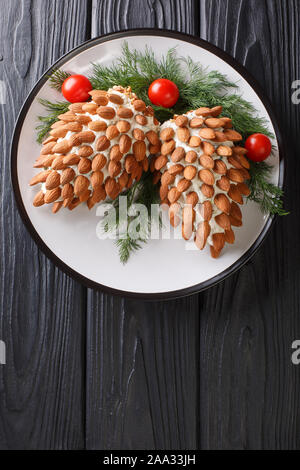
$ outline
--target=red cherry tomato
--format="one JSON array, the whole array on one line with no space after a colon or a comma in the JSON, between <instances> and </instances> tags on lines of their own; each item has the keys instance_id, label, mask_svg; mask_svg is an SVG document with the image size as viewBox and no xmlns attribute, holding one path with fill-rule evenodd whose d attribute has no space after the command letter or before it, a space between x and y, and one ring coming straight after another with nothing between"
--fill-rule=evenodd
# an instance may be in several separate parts
<instances>
[{"instance_id":1,"label":"red cherry tomato","mask_svg":"<svg viewBox=\"0 0 300 470\"><path fill-rule=\"evenodd\" d=\"M255 162L260 162L265 160L271 154L272 148L271 142L269 138L263 134L255 133L247 138L245 144L245 148L248 150L247 157L251 160Z\"/></svg>"},{"instance_id":2,"label":"red cherry tomato","mask_svg":"<svg viewBox=\"0 0 300 470\"><path fill-rule=\"evenodd\" d=\"M92 86L89 80L85 76L81 75L72 75L66 79L63 83L62 88L62 93L66 100L72 103L80 102L84 102L88 100L91 96L87 93L92 90Z\"/></svg>"},{"instance_id":3,"label":"red cherry tomato","mask_svg":"<svg viewBox=\"0 0 300 470\"><path fill-rule=\"evenodd\" d=\"M151 84L148 90L148 95L151 102L155 105L162 106L166 108L169 108L175 105L178 100L179 96L179 91L177 85L173 82L167 79L157 79Z\"/></svg>"}]
</instances>

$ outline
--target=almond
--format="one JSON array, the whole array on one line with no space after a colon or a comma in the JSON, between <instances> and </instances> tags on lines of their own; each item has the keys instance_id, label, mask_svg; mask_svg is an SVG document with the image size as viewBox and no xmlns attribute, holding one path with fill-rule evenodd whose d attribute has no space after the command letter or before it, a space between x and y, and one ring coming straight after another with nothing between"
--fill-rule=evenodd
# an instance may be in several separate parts
<instances>
[{"instance_id":1,"label":"almond","mask_svg":"<svg viewBox=\"0 0 300 470\"><path fill-rule=\"evenodd\" d=\"M106 106L108 103L107 92L102 90L92 90L90 93L94 102L99 105Z\"/></svg>"},{"instance_id":2,"label":"almond","mask_svg":"<svg viewBox=\"0 0 300 470\"><path fill-rule=\"evenodd\" d=\"M155 171L153 177L153 184L155 185L160 181L161 177L161 173L159 171ZM128 188L128 185L127 186Z\"/></svg>"},{"instance_id":3,"label":"almond","mask_svg":"<svg viewBox=\"0 0 300 470\"><path fill-rule=\"evenodd\" d=\"M214 167L214 161L212 157L208 155L204 154L202 154L199 158L200 164L206 169L213 169Z\"/></svg>"},{"instance_id":4,"label":"almond","mask_svg":"<svg viewBox=\"0 0 300 470\"><path fill-rule=\"evenodd\" d=\"M202 184L201 188L200 188L203 195L208 198L212 198L214 194L214 190L213 186L210 186L206 184Z\"/></svg>"},{"instance_id":5,"label":"almond","mask_svg":"<svg viewBox=\"0 0 300 470\"><path fill-rule=\"evenodd\" d=\"M52 149L51 153L62 153L66 155L71 149L72 147L69 142L68 140L63 140L57 144L54 145L54 147L52 147ZM49 153L51 152L46 152ZM49 143L48 145L50 145Z\"/></svg>"},{"instance_id":6,"label":"almond","mask_svg":"<svg viewBox=\"0 0 300 470\"><path fill-rule=\"evenodd\" d=\"M176 203L174 203L170 205L169 212L169 217L171 225L175 228L179 225L180 221L180 217L178 217L178 213L180 212L180 204Z\"/></svg>"},{"instance_id":7,"label":"almond","mask_svg":"<svg viewBox=\"0 0 300 470\"><path fill-rule=\"evenodd\" d=\"M104 185L100 185L102 186L95 188L93 193L92 198L95 202L96 203L97 203L105 199L106 197L106 193Z\"/></svg>"},{"instance_id":8,"label":"almond","mask_svg":"<svg viewBox=\"0 0 300 470\"><path fill-rule=\"evenodd\" d=\"M66 166L63 161L64 157L62 156L56 156L51 165L53 170L61 170L66 168Z\"/></svg>"},{"instance_id":9,"label":"almond","mask_svg":"<svg viewBox=\"0 0 300 470\"><path fill-rule=\"evenodd\" d=\"M243 168L239 170L245 181L246 181L250 180L251 176L250 178L250 173L244 168Z\"/></svg>"},{"instance_id":10,"label":"almond","mask_svg":"<svg viewBox=\"0 0 300 470\"><path fill-rule=\"evenodd\" d=\"M130 174L135 170L137 166L137 162L133 155L127 155L125 159L125 168L127 173Z\"/></svg>"},{"instance_id":11,"label":"almond","mask_svg":"<svg viewBox=\"0 0 300 470\"><path fill-rule=\"evenodd\" d=\"M133 153L137 161L142 161L144 158L146 154L146 145L144 141L135 141L133 145Z\"/></svg>"},{"instance_id":12,"label":"almond","mask_svg":"<svg viewBox=\"0 0 300 470\"><path fill-rule=\"evenodd\" d=\"M54 129L66 124L66 122L62 121L57 121L55 122L51 125L51 129Z\"/></svg>"},{"instance_id":13,"label":"almond","mask_svg":"<svg viewBox=\"0 0 300 470\"><path fill-rule=\"evenodd\" d=\"M200 206L199 211L200 215L201 215L204 221L210 221L212 217L212 211L213 213L212 205L210 201L204 201Z\"/></svg>"},{"instance_id":14,"label":"almond","mask_svg":"<svg viewBox=\"0 0 300 470\"><path fill-rule=\"evenodd\" d=\"M63 161L64 165L68 165L70 166L78 164L80 157L78 155L74 154L69 154L63 157Z\"/></svg>"},{"instance_id":15,"label":"almond","mask_svg":"<svg viewBox=\"0 0 300 470\"><path fill-rule=\"evenodd\" d=\"M113 201L117 197L120 191L120 187L114 178L108 177L105 182L105 190L109 198L111 198Z\"/></svg>"},{"instance_id":16,"label":"almond","mask_svg":"<svg viewBox=\"0 0 300 470\"><path fill-rule=\"evenodd\" d=\"M142 161L141 163L143 168L144 172L147 172L149 168L149 161L147 157L145 157Z\"/></svg>"},{"instance_id":17,"label":"almond","mask_svg":"<svg viewBox=\"0 0 300 470\"><path fill-rule=\"evenodd\" d=\"M225 242L225 237L224 233L216 233L212 235L213 246L216 251L219 252L224 248Z\"/></svg>"},{"instance_id":18,"label":"almond","mask_svg":"<svg viewBox=\"0 0 300 470\"><path fill-rule=\"evenodd\" d=\"M225 230L230 230L231 226L230 220L228 215L224 213L221 213L215 217L215 220L218 225Z\"/></svg>"},{"instance_id":19,"label":"almond","mask_svg":"<svg viewBox=\"0 0 300 470\"><path fill-rule=\"evenodd\" d=\"M111 177L115 177L119 175L121 171L121 167L122 169L120 162L116 161L110 161L108 166L108 170L109 174Z\"/></svg>"},{"instance_id":20,"label":"almond","mask_svg":"<svg viewBox=\"0 0 300 470\"><path fill-rule=\"evenodd\" d=\"M237 219L231 215L229 215L230 222L232 226L237 227L241 227L243 225L242 220L238 219Z\"/></svg>"},{"instance_id":21,"label":"almond","mask_svg":"<svg viewBox=\"0 0 300 470\"><path fill-rule=\"evenodd\" d=\"M65 122L69 122L76 121L76 117L78 117L73 113L69 111L67 112L62 114L58 116L58 120L59 119Z\"/></svg>"},{"instance_id":22,"label":"almond","mask_svg":"<svg viewBox=\"0 0 300 470\"><path fill-rule=\"evenodd\" d=\"M235 235L232 229L231 228L227 230L225 230L225 239L226 243L230 244L234 244L235 240Z\"/></svg>"},{"instance_id":23,"label":"almond","mask_svg":"<svg viewBox=\"0 0 300 470\"><path fill-rule=\"evenodd\" d=\"M171 158L172 162L176 163L184 159L185 155L185 151L183 147L177 147L173 152L171 156Z\"/></svg>"},{"instance_id":24,"label":"almond","mask_svg":"<svg viewBox=\"0 0 300 470\"><path fill-rule=\"evenodd\" d=\"M228 140L224 133L220 131L217 131L216 129L215 134L215 141L219 143L223 143L228 141Z\"/></svg>"},{"instance_id":25,"label":"almond","mask_svg":"<svg viewBox=\"0 0 300 470\"><path fill-rule=\"evenodd\" d=\"M133 106L136 111L143 112L146 110L146 105L144 101L142 100L136 99L135 101L134 99Z\"/></svg>"},{"instance_id":26,"label":"almond","mask_svg":"<svg viewBox=\"0 0 300 470\"><path fill-rule=\"evenodd\" d=\"M228 159L228 163L238 169L244 168L243 167L240 162L238 158L238 157L233 156L229 156Z\"/></svg>"},{"instance_id":27,"label":"almond","mask_svg":"<svg viewBox=\"0 0 300 470\"><path fill-rule=\"evenodd\" d=\"M186 197L186 204L188 204L194 207L196 206L199 200L199 198L196 192L194 191L189 193L188 193Z\"/></svg>"},{"instance_id":28,"label":"almond","mask_svg":"<svg viewBox=\"0 0 300 470\"><path fill-rule=\"evenodd\" d=\"M182 235L185 240L189 240L191 237L193 233L194 224L195 218L195 212L191 206L186 206L183 208L182 215Z\"/></svg>"},{"instance_id":29,"label":"almond","mask_svg":"<svg viewBox=\"0 0 300 470\"><path fill-rule=\"evenodd\" d=\"M53 155L46 155L39 157L36 161L33 168L38 168L47 167L51 166L52 163L55 158L55 156Z\"/></svg>"},{"instance_id":30,"label":"almond","mask_svg":"<svg viewBox=\"0 0 300 470\"><path fill-rule=\"evenodd\" d=\"M50 154L55 153L53 150L53 148L57 145L55 140L54 142L50 142L42 147L42 149L40 153L41 156Z\"/></svg>"},{"instance_id":31,"label":"almond","mask_svg":"<svg viewBox=\"0 0 300 470\"><path fill-rule=\"evenodd\" d=\"M145 135L143 131L141 129L137 128L133 130L133 135L134 139L139 140L143 140L145 139Z\"/></svg>"},{"instance_id":32,"label":"almond","mask_svg":"<svg viewBox=\"0 0 300 470\"><path fill-rule=\"evenodd\" d=\"M168 186L166 185L161 185L160 187L159 194L160 192L160 197L161 201L165 200L167 198L168 192Z\"/></svg>"},{"instance_id":33,"label":"almond","mask_svg":"<svg viewBox=\"0 0 300 470\"><path fill-rule=\"evenodd\" d=\"M226 165L223 161L219 159L214 161L214 172L221 175L225 175L227 170L227 166Z\"/></svg>"},{"instance_id":34,"label":"almond","mask_svg":"<svg viewBox=\"0 0 300 470\"><path fill-rule=\"evenodd\" d=\"M211 109L207 107L202 107L198 108L195 112L196 116L200 116L205 117L211 115Z\"/></svg>"},{"instance_id":35,"label":"almond","mask_svg":"<svg viewBox=\"0 0 300 470\"><path fill-rule=\"evenodd\" d=\"M86 125L90 122L92 121L91 117L86 115L77 115L76 118L76 122L78 122L82 124Z\"/></svg>"},{"instance_id":36,"label":"almond","mask_svg":"<svg viewBox=\"0 0 300 470\"><path fill-rule=\"evenodd\" d=\"M202 147L204 154L211 156L215 151L215 149L213 145L209 142L202 142Z\"/></svg>"},{"instance_id":37,"label":"almond","mask_svg":"<svg viewBox=\"0 0 300 470\"><path fill-rule=\"evenodd\" d=\"M50 135L49 137L42 141L44 142L41 144L45 145L51 142L53 142L57 140L56 138Z\"/></svg>"},{"instance_id":38,"label":"almond","mask_svg":"<svg viewBox=\"0 0 300 470\"><path fill-rule=\"evenodd\" d=\"M128 121L124 120L119 120L117 124L116 125L117 128L120 133L126 133L130 130L131 126L131 125Z\"/></svg>"},{"instance_id":39,"label":"almond","mask_svg":"<svg viewBox=\"0 0 300 470\"><path fill-rule=\"evenodd\" d=\"M178 188L172 187L168 193L168 200L169 200L171 204L175 203L179 198L181 194L177 189Z\"/></svg>"},{"instance_id":40,"label":"almond","mask_svg":"<svg viewBox=\"0 0 300 470\"><path fill-rule=\"evenodd\" d=\"M120 149L119 144L118 146L117 144L112 147L111 148L109 156L111 161L120 161L122 159L123 155Z\"/></svg>"},{"instance_id":41,"label":"almond","mask_svg":"<svg viewBox=\"0 0 300 470\"><path fill-rule=\"evenodd\" d=\"M92 163L92 170L94 171L98 171L100 170L106 165L107 161L106 157L103 154L99 153L93 158Z\"/></svg>"},{"instance_id":42,"label":"almond","mask_svg":"<svg viewBox=\"0 0 300 470\"><path fill-rule=\"evenodd\" d=\"M244 178L242 173L240 170L233 168L232 168L227 171L227 176L231 181L239 183L243 183L244 182Z\"/></svg>"},{"instance_id":43,"label":"almond","mask_svg":"<svg viewBox=\"0 0 300 470\"><path fill-rule=\"evenodd\" d=\"M106 131L106 136L109 140L113 140L114 139L119 135L119 131L117 127L118 126L112 125L110 127L109 125Z\"/></svg>"},{"instance_id":44,"label":"almond","mask_svg":"<svg viewBox=\"0 0 300 470\"><path fill-rule=\"evenodd\" d=\"M194 179L197 173L197 171L196 167L192 166L193 165L189 165L185 167L184 172L184 176L187 180L191 180Z\"/></svg>"},{"instance_id":45,"label":"almond","mask_svg":"<svg viewBox=\"0 0 300 470\"><path fill-rule=\"evenodd\" d=\"M230 215L234 217L235 219L242 220L242 213L240 208L237 203L233 202L231 204Z\"/></svg>"},{"instance_id":46,"label":"almond","mask_svg":"<svg viewBox=\"0 0 300 470\"><path fill-rule=\"evenodd\" d=\"M223 122L222 119L220 119L212 117L213 118L207 118L205 121L205 125L210 128L214 129L222 127Z\"/></svg>"},{"instance_id":47,"label":"almond","mask_svg":"<svg viewBox=\"0 0 300 470\"><path fill-rule=\"evenodd\" d=\"M56 171L52 171L48 176L46 180L45 185L46 189L49 190L54 189L60 185L60 174Z\"/></svg>"},{"instance_id":48,"label":"almond","mask_svg":"<svg viewBox=\"0 0 300 470\"><path fill-rule=\"evenodd\" d=\"M159 153L161 149L161 143L160 143L156 145L149 145L149 153L153 155L154 154Z\"/></svg>"},{"instance_id":49,"label":"almond","mask_svg":"<svg viewBox=\"0 0 300 470\"><path fill-rule=\"evenodd\" d=\"M114 93L109 93L108 96L109 101L115 104L122 105L124 102L123 97L119 95Z\"/></svg>"},{"instance_id":50,"label":"almond","mask_svg":"<svg viewBox=\"0 0 300 470\"><path fill-rule=\"evenodd\" d=\"M226 136L228 141L234 141L232 142L241 141L243 139L241 134L234 130L230 129L226 129L224 132L224 133Z\"/></svg>"},{"instance_id":51,"label":"almond","mask_svg":"<svg viewBox=\"0 0 300 470\"><path fill-rule=\"evenodd\" d=\"M234 201L242 205L243 203L243 199L241 194L237 186L238 185L231 184L228 192L228 196Z\"/></svg>"},{"instance_id":52,"label":"almond","mask_svg":"<svg viewBox=\"0 0 300 470\"><path fill-rule=\"evenodd\" d=\"M154 145L158 145L160 142L159 138L157 134L157 133L152 130L151 130L147 132L146 135L147 138L150 143L150 144Z\"/></svg>"},{"instance_id":53,"label":"almond","mask_svg":"<svg viewBox=\"0 0 300 470\"><path fill-rule=\"evenodd\" d=\"M63 204L63 201L58 201L60 202L56 202L53 204L52 211L53 214L57 213L59 211Z\"/></svg>"},{"instance_id":54,"label":"almond","mask_svg":"<svg viewBox=\"0 0 300 470\"><path fill-rule=\"evenodd\" d=\"M47 178L52 172L52 170L46 170L39 173L32 178L29 184L31 186L35 185L39 183L44 183L47 179Z\"/></svg>"},{"instance_id":55,"label":"almond","mask_svg":"<svg viewBox=\"0 0 300 470\"><path fill-rule=\"evenodd\" d=\"M42 206L44 203L44 193L41 189L35 196L33 202L33 206L38 207Z\"/></svg>"},{"instance_id":56,"label":"almond","mask_svg":"<svg viewBox=\"0 0 300 470\"><path fill-rule=\"evenodd\" d=\"M66 135L68 131L63 127L65 126L60 126L59 128L51 130L50 133L51 136L55 138L64 138Z\"/></svg>"},{"instance_id":57,"label":"almond","mask_svg":"<svg viewBox=\"0 0 300 470\"><path fill-rule=\"evenodd\" d=\"M214 184L215 180L213 173L209 170L207 169L203 169L199 171L199 179L204 183L211 186Z\"/></svg>"},{"instance_id":58,"label":"almond","mask_svg":"<svg viewBox=\"0 0 300 470\"><path fill-rule=\"evenodd\" d=\"M107 138L107 137L103 135L104 136L99 137L96 142L95 149L96 147L96 151L103 151L109 148L110 146L110 142Z\"/></svg>"},{"instance_id":59,"label":"almond","mask_svg":"<svg viewBox=\"0 0 300 470\"><path fill-rule=\"evenodd\" d=\"M120 107L117 112L118 117L122 119L129 119L133 117L133 113L131 109L124 107Z\"/></svg>"},{"instance_id":60,"label":"almond","mask_svg":"<svg viewBox=\"0 0 300 470\"><path fill-rule=\"evenodd\" d=\"M214 140L216 136L215 131L213 129L207 128L203 128L199 130L199 136L202 138L210 140Z\"/></svg>"},{"instance_id":61,"label":"almond","mask_svg":"<svg viewBox=\"0 0 300 470\"><path fill-rule=\"evenodd\" d=\"M214 247L215 246L210 246L210 250L211 256L212 258L217 259L220 255L221 251L217 251Z\"/></svg>"},{"instance_id":62,"label":"almond","mask_svg":"<svg viewBox=\"0 0 300 470\"><path fill-rule=\"evenodd\" d=\"M183 172L185 167L180 164L176 164L169 167L168 171L171 175L175 176Z\"/></svg>"},{"instance_id":63,"label":"almond","mask_svg":"<svg viewBox=\"0 0 300 470\"><path fill-rule=\"evenodd\" d=\"M96 121L92 121L88 123L88 127L89 129L97 132L101 132L106 130L107 128L107 124L103 121L98 120Z\"/></svg>"},{"instance_id":64,"label":"almond","mask_svg":"<svg viewBox=\"0 0 300 470\"><path fill-rule=\"evenodd\" d=\"M126 134L123 134L120 138L119 143L119 147L122 154L125 154L129 152L131 147L132 141L130 137Z\"/></svg>"},{"instance_id":65,"label":"almond","mask_svg":"<svg viewBox=\"0 0 300 470\"><path fill-rule=\"evenodd\" d=\"M126 171L123 171L123 172L119 178L118 177L118 182L120 186L121 189L125 188L127 184L129 176Z\"/></svg>"},{"instance_id":66,"label":"almond","mask_svg":"<svg viewBox=\"0 0 300 470\"><path fill-rule=\"evenodd\" d=\"M148 121L147 119L144 115L140 114L136 115L135 118L136 122L142 126L146 126Z\"/></svg>"},{"instance_id":67,"label":"almond","mask_svg":"<svg viewBox=\"0 0 300 470\"><path fill-rule=\"evenodd\" d=\"M75 209L77 206L81 204L81 202L79 198L73 198L72 201L66 206L68 207L70 211Z\"/></svg>"},{"instance_id":68,"label":"almond","mask_svg":"<svg viewBox=\"0 0 300 470\"><path fill-rule=\"evenodd\" d=\"M91 176L91 182L93 189L97 189L96 188L101 186L103 182L104 178L103 172L101 171L94 171ZM109 162L112 163L114 162Z\"/></svg>"},{"instance_id":69,"label":"almond","mask_svg":"<svg viewBox=\"0 0 300 470\"><path fill-rule=\"evenodd\" d=\"M189 121L188 122L188 117L183 115L180 115L176 117L175 122L176 126L181 127L185 127L187 126Z\"/></svg>"},{"instance_id":70,"label":"almond","mask_svg":"<svg viewBox=\"0 0 300 470\"><path fill-rule=\"evenodd\" d=\"M161 155L160 156L159 155L155 161L155 166L154 164L155 169L159 171L160 170L167 164L168 160L167 156Z\"/></svg>"},{"instance_id":71,"label":"almond","mask_svg":"<svg viewBox=\"0 0 300 470\"><path fill-rule=\"evenodd\" d=\"M98 108L97 104L93 103L86 103L82 105L82 109L83 111L88 113L92 115L96 114L97 108Z\"/></svg>"},{"instance_id":72,"label":"almond","mask_svg":"<svg viewBox=\"0 0 300 470\"><path fill-rule=\"evenodd\" d=\"M229 147L224 145L220 145L217 149L217 154L220 156L227 156L227 157L232 155L232 149Z\"/></svg>"},{"instance_id":73,"label":"almond","mask_svg":"<svg viewBox=\"0 0 300 470\"><path fill-rule=\"evenodd\" d=\"M83 102L79 102L77 103L73 103L69 106L69 110L73 113L82 113L83 111L83 109L82 108L85 103Z\"/></svg>"},{"instance_id":74,"label":"almond","mask_svg":"<svg viewBox=\"0 0 300 470\"><path fill-rule=\"evenodd\" d=\"M195 151L191 150L187 152L185 156L185 159L188 163L192 163L196 162L197 158L197 153Z\"/></svg>"},{"instance_id":75,"label":"almond","mask_svg":"<svg viewBox=\"0 0 300 470\"><path fill-rule=\"evenodd\" d=\"M92 163L90 162L92 161L87 158L81 158L79 163L78 164L78 169L79 173L84 174L89 173L91 170Z\"/></svg>"},{"instance_id":76,"label":"almond","mask_svg":"<svg viewBox=\"0 0 300 470\"><path fill-rule=\"evenodd\" d=\"M97 108L97 114L101 117L106 120L110 120L114 118L116 113L115 112L114 108L113 108L109 106L101 106Z\"/></svg>"},{"instance_id":77,"label":"almond","mask_svg":"<svg viewBox=\"0 0 300 470\"><path fill-rule=\"evenodd\" d=\"M202 124L203 126L204 120L202 118L196 117L197 118L192 118L189 123L189 126L192 128L201 128Z\"/></svg>"},{"instance_id":78,"label":"almond","mask_svg":"<svg viewBox=\"0 0 300 470\"><path fill-rule=\"evenodd\" d=\"M190 132L188 128L184 127L181 127L177 129L177 136L180 141L186 143L189 141L190 137Z\"/></svg>"},{"instance_id":79,"label":"almond","mask_svg":"<svg viewBox=\"0 0 300 470\"><path fill-rule=\"evenodd\" d=\"M172 140L175 134L174 130L170 127L163 129L160 134L160 137L162 141L167 141Z\"/></svg>"},{"instance_id":80,"label":"almond","mask_svg":"<svg viewBox=\"0 0 300 470\"><path fill-rule=\"evenodd\" d=\"M195 243L199 250L203 250L206 244L208 236L210 235L211 228L208 222L206 221L202 221L198 226L196 233L195 239Z\"/></svg>"},{"instance_id":81,"label":"almond","mask_svg":"<svg viewBox=\"0 0 300 470\"><path fill-rule=\"evenodd\" d=\"M217 183L218 188L222 190L223 191L228 192L230 188L230 181L226 176L222 176L217 182L216 185Z\"/></svg>"},{"instance_id":82,"label":"almond","mask_svg":"<svg viewBox=\"0 0 300 470\"><path fill-rule=\"evenodd\" d=\"M61 190L60 187L56 187L55 189L47 190L44 196L44 202L47 204L54 202L59 198L61 194Z\"/></svg>"},{"instance_id":83,"label":"almond","mask_svg":"<svg viewBox=\"0 0 300 470\"><path fill-rule=\"evenodd\" d=\"M63 127L69 131L75 132L77 133L82 131L82 125L80 123L76 122L72 122L70 123L66 123Z\"/></svg>"},{"instance_id":84,"label":"almond","mask_svg":"<svg viewBox=\"0 0 300 470\"><path fill-rule=\"evenodd\" d=\"M221 117L222 125L223 128L228 129L232 128L232 119L231 119L228 117Z\"/></svg>"},{"instance_id":85,"label":"almond","mask_svg":"<svg viewBox=\"0 0 300 470\"><path fill-rule=\"evenodd\" d=\"M221 107L223 106L217 106L213 107L210 111L211 116L216 117L218 117L221 113L223 108Z\"/></svg>"},{"instance_id":86,"label":"almond","mask_svg":"<svg viewBox=\"0 0 300 470\"><path fill-rule=\"evenodd\" d=\"M191 181L188 180L184 178L183 178L178 182L177 186L177 190L181 193L186 191L191 185Z\"/></svg>"},{"instance_id":87,"label":"almond","mask_svg":"<svg viewBox=\"0 0 300 470\"><path fill-rule=\"evenodd\" d=\"M67 169L63 170L60 176L60 184L63 185L64 185L71 182L74 179L75 175L75 171L71 168L65 168Z\"/></svg>"},{"instance_id":88,"label":"almond","mask_svg":"<svg viewBox=\"0 0 300 470\"><path fill-rule=\"evenodd\" d=\"M202 141L201 140L198 136L192 136L191 138L190 136L189 142L188 142L190 146L191 147L195 148L200 147Z\"/></svg>"},{"instance_id":89,"label":"almond","mask_svg":"<svg viewBox=\"0 0 300 470\"><path fill-rule=\"evenodd\" d=\"M87 145L84 145L79 148L77 153L79 157L87 158L87 157L91 156L94 152L92 147Z\"/></svg>"},{"instance_id":90,"label":"almond","mask_svg":"<svg viewBox=\"0 0 300 470\"><path fill-rule=\"evenodd\" d=\"M250 163L244 155L240 154L241 155L236 155L236 157L244 168L246 169L250 169Z\"/></svg>"},{"instance_id":91,"label":"almond","mask_svg":"<svg viewBox=\"0 0 300 470\"><path fill-rule=\"evenodd\" d=\"M250 189L247 185L246 183L241 183L237 184L237 187L241 194L247 197L251 194L251 190Z\"/></svg>"},{"instance_id":92,"label":"almond","mask_svg":"<svg viewBox=\"0 0 300 470\"><path fill-rule=\"evenodd\" d=\"M61 195L63 199L66 199L73 198L74 194L74 192L72 184L68 183L66 183L65 185L64 183L62 190Z\"/></svg>"},{"instance_id":93,"label":"almond","mask_svg":"<svg viewBox=\"0 0 300 470\"><path fill-rule=\"evenodd\" d=\"M174 183L175 179L175 175L170 174L170 172L169 171L165 171L161 177L161 183L165 185L170 185Z\"/></svg>"},{"instance_id":94,"label":"almond","mask_svg":"<svg viewBox=\"0 0 300 470\"><path fill-rule=\"evenodd\" d=\"M225 194L217 194L214 199L214 202L218 209L223 212L229 215L231 207L230 202L228 198Z\"/></svg>"},{"instance_id":95,"label":"almond","mask_svg":"<svg viewBox=\"0 0 300 470\"><path fill-rule=\"evenodd\" d=\"M76 196L78 196L83 193L88 189L90 183L88 179L84 176L82 175L80 175L76 177L74 185L74 192Z\"/></svg>"},{"instance_id":96,"label":"almond","mask_svg":"<svg viewBox=\"0 0 300 470\"><path fill-rule=\"evenodd\" d=\"M84 193L80 194L79 199L81 203L86 202L89 198L91 194L91 190L87 189Z\"/></svg>"},{"instance_id":97,"label":"almond","mask_svg":"<svg viewBox=\"0 0 300 470\"><path fill-rule=\"evenodd\" d=\"M233 148L232 146L233 153L236 155L246 155L247 153L247 149L243 148L245 147L238 146L234 146Z\"/></svg>"}]
</instances>

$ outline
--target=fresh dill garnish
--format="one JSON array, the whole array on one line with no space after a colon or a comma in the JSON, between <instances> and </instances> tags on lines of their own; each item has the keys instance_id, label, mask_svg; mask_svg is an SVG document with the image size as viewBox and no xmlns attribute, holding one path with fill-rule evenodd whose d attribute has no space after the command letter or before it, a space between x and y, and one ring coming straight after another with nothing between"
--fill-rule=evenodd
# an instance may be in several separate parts
<instances>
[{"instance_id":1,"label":"fresh dill garnish","mask_svg":"<svg viewBox=\"0 0 300 470\"><path fill-rule=\"evenodd\" d=\"M135 182L129 190L120 196L127 196L127 220L122 220L120 213L120 199L118 198L111 203L115 212L115 218L109 214L106 216L114 222L103 226L105 232L113 232L118 231L119 238L114 242L118 248L120 260L125 265L132 253L142 248L142 244L148 243L147 242L151 228L151 213L154 204L159 205L160 201L159 195L158 186L153 184L153 176L149 171L142 176L139 182ZM135 238L131 236L130 229L130 225L137 222L138 216L135 211L135 207L138 203L142 205L147 209L147 220L143 220L143 226L138 224L136 228L139 235ZM161 217L158 218L160 226L161 224Z\"/></svg>"},{"instance_id":2,"label":"fresh dill garnish","mask_svg":"<svg viewBox=\"0 0 300 470\"><path fill-rule=\"evenodd\" d=\"M68 111L69 109L70 103L65 101L59 102L51 102L45 99L39 99L39 103L44 106L47 113L45 116L38 116L38 120L42 123L36 127L37 133L37 143L41 143L48 134L50 132L52 124L59 120L58 116Z\"/></svg>"},{"instance_id":3,"label":"fresh dill garnish","mask_svg":"<svg viewBox=\"0 0 300 470\"><path fill-rule=\"evenodd\" d=\"M263 213L274 215L276 214L282 216L290 214L284 210L282 198L284 193L282 189L275 185L269 182L272 170L272 166L263 161L259 163L251 162L250 172L251 178L248 183L251 193L248 199L258 203Z\"/></svg>"},{"instance_id":4,"label":"fresh dill garnish","mask_svg":"<svg viewBox=\"0 0 300 470\"><path fill-rule=\"evenodd\" d=\"M61 91L62 86L64 81L69 77L71 76L71 73L64 71L60 69L55 69L50 72L49 77L49 83L50 87L57 90L57 91Z\"/></svg>"}]
</instances>

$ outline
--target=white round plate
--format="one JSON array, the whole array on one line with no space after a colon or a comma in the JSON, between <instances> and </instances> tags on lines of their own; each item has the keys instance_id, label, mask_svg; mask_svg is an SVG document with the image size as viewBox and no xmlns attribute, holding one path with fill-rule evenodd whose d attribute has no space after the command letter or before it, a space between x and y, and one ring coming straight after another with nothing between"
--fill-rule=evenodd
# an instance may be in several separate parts
<instances>
[{"instance_id":1,"label":"white round plate","mask_svg":"<svg viewBox=\"0 0 300 470\"><path fill-rule=\"evenodd\" d=\"M62 210L54 216L49 206L33 208L32 201L37 189L29 187L28 183L34 174L33 165L36 158L39 154L40 148L36 141L36 132L37 116L45 113L37 98L60 100L62 96L48 86L47 72L35 86L24 105L17 122L12 147L12 180L18 207L25 224L33 237L46 254L63 270L90 287L99 288L114 293L149 299L178 297L200 291L220 281L236 270L252 256L263 240L272 223L272 219L262 214L257 204L249 202L243 206L243 227L236 229L236 243L232 246L227 245L220 258L216 260L211 258L209 248L202 251L190 249L192 245L181 239L167 239L152 240L133 255L125 266L120 263L117 249L112 240L102 240L97 237L96 230L99 220L96 214L96 206L90 212L83 204L73 211ZM218 70L240 86L238 91L247 100L253 103L259 114L268 120L270 130L278 137L273 142L276 150L270 162L273 166L272 181L282 187L283 178L283 160L280 156L281 138L270 106L256 83L244 68L223 52L206 42L190 36L168 31L144 30L134 30L112 34L90 41L69 52L53 66L78 73L89 75L92 61L109 66L121 53L121 47L126 39L130 47L144 50L146 46L150 46L157 56L164 55L171 47L175 47L179 56L189 56L211 70Z\"/></svg>"}]
</instances>

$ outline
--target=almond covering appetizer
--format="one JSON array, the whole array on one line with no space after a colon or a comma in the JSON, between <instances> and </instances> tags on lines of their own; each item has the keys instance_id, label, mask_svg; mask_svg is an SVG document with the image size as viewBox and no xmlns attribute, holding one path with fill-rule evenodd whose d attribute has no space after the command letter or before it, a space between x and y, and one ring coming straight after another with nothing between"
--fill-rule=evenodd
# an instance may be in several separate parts
<instances>
[{"instance_id":1,"label":"almond covering appetizer","mask_svg":"<svg viewBox=\"0 0 300 470\"><path fill-rule=\"evenodd\" d=\"M93 101L70 104L69 109L66 113L59 115L59 120L53 124L49 137L44 141L40 155L36 161L34 167L44 169L32 178L30 185L41 184L41 190L34 196L33 205L37 207L46 204L53 204L52 210L55 214L62 207L67 207L71 210L77 207L80 203L86 202L89 209L101 201L108 199L115 200L120 193L130 188L133 183L141 178L143 172L148 170L148 158L150 154L156 154L160 148L160 143L158 135L158 122L154 116L153 109L141 100L128 88L115 86L107 91L93 90L89 93Z\"/></svg>"},{"instance_id":2,"label":"almond covering appetizer","mask_svg":"<svg viewBox=\"0 0 300 470\"><path fill-rule=\"evenodd\" d=\"M222 111L221 105L213 108L200 108L182 115L176 116L162 125L160 135L162 143L160 155L153 158L151 164L151 170L155 173L154 180L161 179L160 196L162 202L169 205L169 216L171 224L175 227L182 224L182 237L187 240L193 238L198 248L202 250L208 242L212 257L218 258L226 242L233 245L235 237L232 227L238 227L242 225L242 215L239 205L243 205L243 196L249 196L250 191L245 181L250 179L249 169L251 165L245 155L248 150L235 144L242 140L242 136L232 128L231 119L226 117L218 117Z\"/></svg>"}]
</instances>

